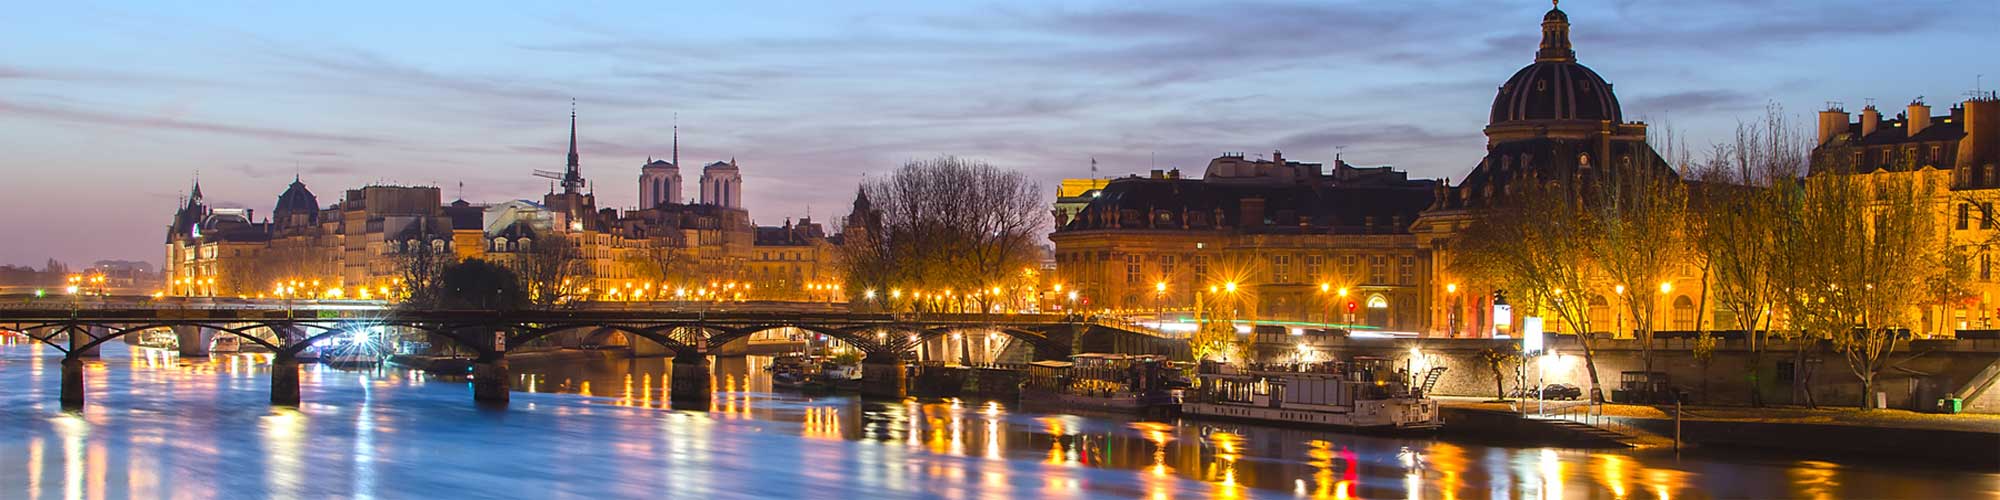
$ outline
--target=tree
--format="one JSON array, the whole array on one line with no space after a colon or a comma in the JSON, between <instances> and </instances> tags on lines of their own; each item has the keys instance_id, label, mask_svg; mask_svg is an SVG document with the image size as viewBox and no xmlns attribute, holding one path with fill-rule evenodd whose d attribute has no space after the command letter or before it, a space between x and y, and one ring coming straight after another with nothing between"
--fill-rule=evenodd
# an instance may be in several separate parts
<instances>
[{"instance_id":1,"label":"tree","mask_svg":"<svg viewBox=\"0 0 2000 500\"><path fill-rule=\"evenodd\" d=\"M452 251L445 247L444 239L426 238L404 241L390 241L386 243L396 252L403 296L402 304L406 307L428 309L439 307L442 288L440 284L443 271L457 259Z\"/></svg>"},{"instance_id":2,"label":"tree","mask_svg":"<svg viewBox=\"0 0 2000 500\"><path fill-rule=\"evenodd\" d=\"M946 292L942 307L976 306L985 311L997 297L977 291L987 291L1036 264L1036 246L1048 220L1038 187L1022 172L1001 170L983 162L947 156L925 161L910 161L887 178L863 184L861 193L871 200L879 220L865 237L844 243L841 257L847 290L906 288Z\"/></svg>"},{"instance_id":3,"label":"tree","mask_svg":"<svg viewBox=\"0 0 2000 500\"><path fill-rule=\"evenodd\" d=\"M1698 260L1702 261L1719 310L1728 312L1734 329L1745 332L1750 405L1763 406L1763 381L1758 373L1771 340L1780 294L1781 278L1791 275L1780 270L1786 243L1797 243L1793 238L1800 177L1805 173L1810 141L1789 124L1780 108L1773 104L1761 122L1739 123L1731 142L1716 145L1705 162L1697 168L1698 189L1690 192L1691 231L1689 240Z\"/></svg>"},{"instance_id":4,"label":"tree","mask_svg":"<svg viewBox=\"0 0 2000 500\"><path fill-rule=\"evenodd\" d=\"M1496 388L1496 394L1495 401L1507 401L1504 385L1505 378L1503 374L1506 365L1510 363L1519 363L1522 358L1518 344L1509 342L1499 347L1491 347L1483 349L1477 354L1477 358L1481 365L1487 367L1493 376Z\"/></svg>"},{"instance_id":5,"label":"tree","mask_svg":"<svg viewBox=\"0 0 2000 500\"><path fill-rule=\"evenodd\" d=\"M1593 233L1595 215L1586 205L1577 183L1566 179L1540 179L1531 174L1513 180L1506 191L1486 209L1479 211L1474 221L1456 241L1455 260L1450 264L1461 274L1504 286L1516 311L1525 316L1554 315L1567 330L1574 333L1584 350L1585 366L1591 382L1591 401L1604 400L1595 360L1597 334L1591 327L1589 315L1590 302L1602 297L1593 291L1593 273L1597 273L1590 246L1598 244Z\"/></svg>"},{"instance_id":6,"label":"tree","mask_svg":"<svg viewBox=\"0 0 2000 500\"><path fill-rule=\"evenodd\" d=\"M1685 164L1685 153L1676 151L1672 134L1663 134L1660 144L1674 159L1652 157L1637 159L1636 163L1607 165L1595 169L1595 182L1587 183L1585 207L1591 215L1584 237L1591 242L1583 246L1613 287L1623 286L1630 299L1620 301L1634 320L1634 336L1640 341L1643 370L1650 373L1653 367L1652 342L1657 326L1656 313L1674 266L1681 256L1687 200L1684 184L1675 169L1677 164Z\"/></svg>"},{"instance_id":7,"label":"tree","mask_svg":"<svg viewBox=\"0 0 2000 500\"><path fill-rule=\"evenodd\" d=\"M440 278L439 303L443 308L456 309L475 309L508 312L520 310L530 303L517 275L511 270L480 259L470 259L446 267Z\"/></svg>"},{"instance_id":8,"label":"tree","mask_svg":"<svg viewBox=\"0 0 2000 500\"><path fill-rule=\"evenodd\" d=\"M522 252L512 266L524 286L532 306L542 309L550 309L567 305L588 287L587 270L579 248L570 238L551 229L528 241L529 248Z\"/></svg>"}]
</instances>

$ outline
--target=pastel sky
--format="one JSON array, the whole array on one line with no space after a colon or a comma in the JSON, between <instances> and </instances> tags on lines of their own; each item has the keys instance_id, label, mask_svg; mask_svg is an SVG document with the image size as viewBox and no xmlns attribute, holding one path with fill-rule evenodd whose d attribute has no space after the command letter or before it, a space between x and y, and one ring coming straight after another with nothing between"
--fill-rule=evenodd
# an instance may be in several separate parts
<instances>
[{"instance_id":1,"label":"pastel sky","mask_svg":"<svg viewBox=\"0 0 2000 500\"><path fill-rule=\"evenodd\" d=\"M596 184L601 207L635 206L637 170L646 158L669 156L673 118L678 113L684 164L735 158L744 169L746 205L762 225L807 214L830 220L844 212L858 181L912 159L953 153L1028 172L1052 193L1059 178L1086 176L1093 156L1106 176L1143 172L1154 165L1197 171L1221 151L1283 152L1295 160L1395 165L1424 177L1459 177L1481 157L1486 114L1498 84L1532 59L1546 2L1377 1L1325 2L814 2L22 2L8 6L0 39L0 183L0 263L38 265L50 256L81 265L102 258L161 260L165 224L197 171L209 200L266 212L296 173L329 205L346 189L368 183L435 185L475 203L539 197L549 186L530 170L561 168L570 100L577 100L584 174ZM1800 118L1831 100L1856 108L1871 97L1894 109L1921 95L1941 110L1979 83L2000 88L2000 1L1574 0L1566 3L1580 60L1613 82L1628 117L1680 131L1691 144L1708 145L1775 102Z\"/></svg>"}]
</instances>

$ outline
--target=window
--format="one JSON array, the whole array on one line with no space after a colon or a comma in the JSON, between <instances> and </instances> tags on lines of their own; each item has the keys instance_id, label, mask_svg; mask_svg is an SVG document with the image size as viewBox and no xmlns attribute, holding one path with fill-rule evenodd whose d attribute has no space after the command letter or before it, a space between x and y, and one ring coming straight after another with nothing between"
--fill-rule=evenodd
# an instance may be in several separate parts
<instances>
[{"instance_id":1,"label":"window","mask_svg":"<svg viewBox=\"0 0 2000 500\"><path fill-rule=\"evenodd\" d=\"M1272 283L1290 283L1291 255L1273 255L1270 257L1272 268Z\"/></svg>"},{"instance_id":2,"label":"window","mask_svg":"<svg viewBox=\"0 0 2000 500\"><path fill-rule=\"evenodd\" d=\"M1308 281L1314 281L1322 279L1324 272L1325 256L1321 255L1307 255L1303 257L1304 265L1304 272Z\"/></svg>"},{"instance_id":3,"label":"window","mask_svg":"<svg viewBox=\"0 0 2000 500\"><path fill-rule=\"evenodd\" d=\"M1968 229L1969 213L1970 205L1967 203L1960 203L1958 206L1958 212L1957 216L1956 229L1963 230Z\"/></svg>"},{"instance_id":4,"label":"window","mask_svg":"<svg viewBox=\"0 0 2000 500\"><path fill-rule=\"evenodd\" d=\"M1158 263L1162 279L1171 279L1175 272L1176 256L1170 254L1168 255L1162 255L1158 257Z\"/></svg>"},{"instance_id":5,"label":"window","mask_svg":"<svg viewBox=\"0 0 2000 500\"><path fill-rule=\"evenodd\" d=\"M1138 284L1143 281L1142 268L1143 256L1136 254L1128 254L1126 257L1126 283L1129 285Z\"/></svg>"},{"instance_id":6,"label":"window","mask_svg":"<svg viewBox=\"0 0 2000 500\"><path fill-rule=\"evenodd\" d=\"M1384 256L1374 255L1376 256L1369 256L1369 267L1367 283L1374 284L1384 283L1386 275L1386 265Z\"/></svg>"},{"instance_id":7,"label":"window","mask_svg":"<svg viewBox=\"0 0 2000 500\"><path fill-rule=\"evenodd\" d=\"M1672 321L1674 329L1680 331L1691 331L1696 329L1696 308L1691 299L1683 295L1676 297L1673 301Z\"/></svg>"},{"instance_id":8,"label":"window","mask_svg":"<svg viewBox=\"0 0 2000 500\"><path fill-rule=\"evenodd\" d=\"M1994 229L1994 218L1991 202L1983 202L1980 204L1981 218L1980 229Z\"/></svg>"},{"instance_id":9,"label":"window","mask_svg":"<svg viewBox=\"0 0 2000 500\"><path fill-rule=\"evenodd\" d=\"M1982 252L1979 257L1979 280L1983 282L1987 281L1991 281L1991 262L1989 254Z\"/></svg>"},{"instance_id":10,"label":"window","mask_svg":"<svg viewBox=\"0 0 2000 500\"><path fill-rule=\"evenodd\" d=\"M507 250L507 241L503 238L494 238L492 242L491 250L495 252L503 252Z\"/></svg>"},{"instance_id":11,"label":"window","mask_svg":"<svg viewBox=\"0 0 2000 500\"><path fill-rule=\"evenodd\" d=\"M1415 265L1415 260L1414 256L1402 256L1400 260L1398 271L1398 283L1402 285L1415 285L1415 275L1414 271Z\"/></svg>"},{"instance_id":12,"label":"window","mask_svg":"<svg viewBox=\"0 0 2000 500\"><path fill-rule=\"evenodd\" d=\"M1192 269L1197 283L1205 282L1207 278L1208 264L1208 257L1204 255L1197 255L1192 257Z\"/></svg>"},{"instance_id":13,"label":"window","mask_svg":"<svg viewBox=\"0 0 2000 500\"><path fill-rule=\"evenodd\" d=\"M1342 262L1341 278L1345 280L1350 280L1354 277L1358 276L1358 257L1354 255L1343 255Z\"/></svg>"}]
</instances>

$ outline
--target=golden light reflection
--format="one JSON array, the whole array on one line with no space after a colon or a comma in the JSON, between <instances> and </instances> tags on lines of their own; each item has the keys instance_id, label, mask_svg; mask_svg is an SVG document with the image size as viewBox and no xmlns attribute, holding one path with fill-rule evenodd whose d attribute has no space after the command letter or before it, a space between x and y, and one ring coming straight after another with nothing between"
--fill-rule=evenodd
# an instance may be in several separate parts
<instances>
[{"instance_id":1,"label":"golden light reflection","mask_svg":"<svg viewBox=\"0 0 2000 500\"><path fill-rule=\"evenodd\" d=\"M1797 496L1818 499L1838 498L1839 483L1838 478L1839 465L1828 462L1804 460L1787 471L1792 483L1796 488Z\"/></svg>"},{"instance_id":2,"label":"golden light reflection","mask_svg":"<svg viewBox=\"0 0 2000 500\"><path fill-rule=\"evenodd\" d=\"M1461 474L1466 471L1471 463L1467 456L1463 447L1440 441L1432 444L1427 448L1426 459L1427 472L1438 479L1434 482L1443 500L1457 500L1457 490L1462 486Z\"/></svg>"},{"instance_id":3,"label":"golden light reflection","mask_svg":"<svg viewBox=\"0 0 2000 500\"><path fill-rule=\"evenodd\" d=\"M1597 475L1599 480L1618 498L1625 498L1628 494L1626 481L1627 467L1627 458L1621 455L1607 453L1595 456L1598 468Z\"/></svg>"},{"instance_id":4,"label":"golden light reflection","mask_svg":"<svg viewBox=\"0 0 2000 500\"><path fill-rule=\"evenodd\" d=\"M1540 476L1543 499L1558 499L1563 498L1563 463L1554 449L1545 448L1540 451Z\"/></svg>"},{"instance_id":5,"label":"golden light reflection","mask_svg":"<svg viewBox=\"0 0 2000 500\"><path fill-rule=\"evenodd\" d=\"M297 498L305 481L301 442L304 437L305 419L303 414L293 408L274 408L273 414L262 417L260 424L263 431L263 442L266 448L264 455L269 463L266 488L274 497Z\"/></svg>"}]
</instances>

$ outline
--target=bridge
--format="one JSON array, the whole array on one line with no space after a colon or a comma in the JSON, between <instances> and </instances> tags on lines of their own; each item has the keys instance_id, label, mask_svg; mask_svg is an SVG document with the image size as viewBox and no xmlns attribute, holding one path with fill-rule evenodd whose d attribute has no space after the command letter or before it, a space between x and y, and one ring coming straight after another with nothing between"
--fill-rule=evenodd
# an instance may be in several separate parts
<instances>
[{"instance_id":1,"label":"bridge","mask_svg":"<svg viewBox=\"0 0 2000 500\"><path fill-rule=\"evenodd\" d=\"M0 325L63 352L61 401L65 410L83 408L83 359L95 356L100 345L148 331L172 330L187 356L206 356L206 351L187 346L205 346L213 335L230 335L273 352L271 403L287 407L299 404L299 354L325 340L377 328L395 327L424 333L473 353L472 383L475 401L504 404L508 399L510 374L506 358L509 348L564 332L623 333L637 349L643 340L673 355L671 393L676 400L707 401L713 388L707 358L726 344L764 331L793 328L837 339L863 352L863 396L901 397L907 394L907 365L915 349L924 342L958 331L994 331L1028 344L1037 359L1063 359L1085 343L1128 352L1183 353L1184 343L1130 325L1074 315L1042 314L890 314L762 308L619 310L594 309L503 313L483 310L401 310L381 308L169 307L129 307L119 304L109 308L0 308Z\"/></svg>"}]
</instances>

